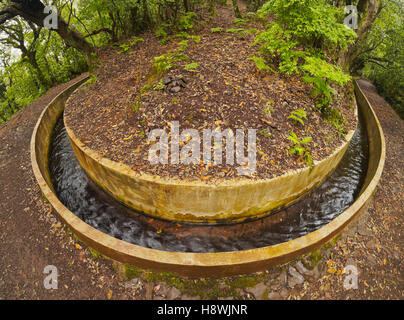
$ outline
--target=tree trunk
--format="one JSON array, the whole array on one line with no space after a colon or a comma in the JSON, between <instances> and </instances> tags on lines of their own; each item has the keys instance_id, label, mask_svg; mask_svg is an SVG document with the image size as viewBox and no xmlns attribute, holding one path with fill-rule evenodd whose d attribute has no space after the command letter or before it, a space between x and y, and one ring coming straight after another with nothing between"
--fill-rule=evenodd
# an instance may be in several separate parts
<instances>
[{"instance_id":1,"label":"tree trunk","mask_svg":"<svg viewBox=\"0 0 404 320\"><path fill-rule=\"evenodd\" d=\"M3 10L14 16L10 16L8 17L19 16L39 26L44 27L44 21L47 16L44 12L44 6L42 2L38 0L22 1L11 0L9 5ZM92 60L92 53L96 50L93 46L87 42L81 34L75 30L69 27L68 23L58 14L58 28L54 31L60 35L67 45L76 48L85 55L88 61Z\"/></svg>"},{"instance_id":2,"label":"tree trunk","mask_svg":"<svg viewBox=\"0 0 404 320\"><path fill-rule=\"evenodd\" d=\"M232 0L234 11L236 18L240 18L241 20L242 16L238 5L238 0Z\"/></svg>"},{"instance_id":3,"label":"tree trunk","mask_svg":"<svg viewBox=\"0 0 404 320\"><path fill-rule=\"evenodd\" d=\"M366 41L367 34L381 9L379 0L359 0L357 8L360 19L358 22L357 38L355 42L349 46L347 51L343 53L340 57L339 62L344 69L349 70L353 64L354 60L358 57Z\"/></svg>"},{"instance_id":4,"label":"tree trunk","mask_svg":"<svg viewBox=\"0 0 404 320\"><path fill-rule=\"evenodd\" d=\"M36 57L36 52L31 52L26 55L27 61L35 71L34 72L36 75L41 86L45 88L48 88L49 86L50 85L37 62Z\"/></svg>"},{"instance_id":5,"label":"tree trunk","mask_svg":"<svg viewBox=\"0 0 404 320\"><path fill-rule=\"evenodd\" d=\"M189 0L183 0L183 3L185 11L188 12L190 11L189 4Z\"/></svg>"}]
</instances>

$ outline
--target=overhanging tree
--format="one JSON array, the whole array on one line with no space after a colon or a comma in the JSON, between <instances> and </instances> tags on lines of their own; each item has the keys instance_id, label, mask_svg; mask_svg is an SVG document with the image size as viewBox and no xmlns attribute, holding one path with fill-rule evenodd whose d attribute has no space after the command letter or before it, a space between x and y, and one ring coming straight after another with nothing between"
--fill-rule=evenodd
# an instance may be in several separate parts
<instances>
[{"instance_id":1,"label":"overhanging tree","mask_svg":"<svg viewBox=\"0 0 404 320\"><path fill-rule=\"evenodd\" d=\"M0 25L18 16L23 18L28 22L33 23L40 27L45 27L44 22L47 16L44 12L45 6L40 0L0 0ZM88 58L90 58L95 49L90 43L86 41L85 37L80 33L69 25L69 23L65 21L58 12L58 27L55 31L65 41L67 45L76 48Z\"/></svg>"}]
</instances>

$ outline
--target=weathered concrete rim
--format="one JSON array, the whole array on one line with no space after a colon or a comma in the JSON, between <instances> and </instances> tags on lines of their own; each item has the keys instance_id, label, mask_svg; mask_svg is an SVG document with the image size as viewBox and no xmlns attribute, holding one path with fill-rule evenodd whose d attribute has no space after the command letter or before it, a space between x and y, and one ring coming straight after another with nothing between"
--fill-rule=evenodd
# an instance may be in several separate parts
<instances>
[{"instance_id":1,"label":"weathered concrete rim","mask_svg":"<svg viewBox=\"0 0 404 320\"><path fill-rule=\"evenodd\" d=\"M353 204L339 216L325 226L311 233L288 242L262 248L233 252L205 253L192 253L170 252L140 247L112 237L90 226L80 219L63 205L53 191L47 164L48 149L53 126L63 110L65 101L72 91L84 81L80 80L56 97L43 111L33 132L31 143L31 158L33 171L43 193L55 210L76 235L80 238L89 246L106 256L123 263L127 263L154 270L175 272L182 275L197 277L202 276L219 276L249 273L265 269L270 266L289 261L320 246L340 233L343 229L361 210L369 200L374 192L381 176L385 160L385 142L381 126L370 104L356 83L355 87L359 106L364 114L369 137L370 151L369 167L364 186L359 196Z\"/></svg>"}]
</instances>

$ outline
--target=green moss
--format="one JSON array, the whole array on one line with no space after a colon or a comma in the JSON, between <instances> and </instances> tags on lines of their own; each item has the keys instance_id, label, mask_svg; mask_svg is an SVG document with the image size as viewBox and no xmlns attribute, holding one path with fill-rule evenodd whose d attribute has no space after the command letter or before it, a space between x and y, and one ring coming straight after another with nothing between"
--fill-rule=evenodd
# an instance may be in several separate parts
<instances>
[{"instance_id":1,"label":"green moss","mask_svg":"<svg viewBox=\"0 0 404 320\"><path fill-rule=\"evenodd\" d=\"M318 249L311 252L310 257L311 262L310 263L309 268L312 269L323 259L319 249L318 251Z\"/></svg>"},{"instance_id":2,"label":"green moss","mask_svg":"<svg viewBox=\"0 0 404 320\"><path fill-rule=\"evenodd\" d=\"M100 253L94 249L90 248L88 248L91 254L94 258L99 258L101 255L101 253Z\"/></svg>"},{"instance_id":3,"label":"green moss","mask_svg":"<svg viewBox=\"0 0 404 320\"><path fill-rule=\"evenodd\" d=\"M330 241L328 242L323 246L325 249L329 249L335 246L336 243L341 239L341 235L338 236L334 238Z\"/></svg>"},{"instance_id":4,"label":"green moss","mask_svg":"<svg viewBox=\"0 0 404 320\"><path fill-rule=\"evenodd\" d=\"M44 193L41 191L41 194L43 199L45 203L49 203L49 201L46 197Z\"/></svg>"},{"instance_id":5,"label":"green moss","mask_svg":"<svg viewBox=\"0 0 404 320\"><path fill-rule=\"evenodd\" d=\"M258 278L249 276L245 276L247 277L240 277L232 280L229 284L231 287L236 288L249 288L253 287L258 284L260 280Z\"/></svg>"},{"instance_id":6,"label":"green moss","mask_svg":"<svg viewBox=\"0 0 404 320\"><path fill-rule=\"evenodd\" d=\"M81 240L80 239L76 234L72 233L73 237L76 242L80 242Z\"/></svg>"},{"instance_id":7,"label":"green moss","mask_svg":"<svg viewBox=\"0 0 404 320\"><path fill-rule=\"evenodd\" d=\"M92 84L96 83L97 79L97 76L96 75L92 75L87 81L86 84Z\"/></svg>"},{"instance_id":8,"label":"green moss","mask_svg":"<svg viewBox=\"0 0 404 320\"><path fill-rule=\"evenodd\" d=\"M143 273L143 270L134 266L133 266L129 264L125 264L124 267L125 275L128 279L132 279L140 277Z\"/></svg>"}]
</instances>

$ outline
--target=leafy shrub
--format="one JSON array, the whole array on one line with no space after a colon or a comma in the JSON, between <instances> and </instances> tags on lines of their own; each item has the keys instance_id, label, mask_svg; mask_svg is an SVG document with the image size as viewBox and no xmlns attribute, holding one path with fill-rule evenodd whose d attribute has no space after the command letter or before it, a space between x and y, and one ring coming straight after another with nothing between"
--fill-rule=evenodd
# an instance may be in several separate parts
<instances>
[{"instance_id":1,"label":"leafy shrub","mask_svg":"<svg viewBox=\"0 0 404 320\"><path fill-rule=\"evenodd\" d=\"M304 161L307 165L311 166L313 162L312 158L310 154L310 149L308 145L313 142L311 137L306 137L299 139L297 135L292 131L290 131L287 139L293 143L293 144L288 152L292 155L298 155L300 159Z\"/></svg>"},{"instance_id":2,"label":"leafy shrub","mask_svg":"<svg viewBox=\"0 0 404 320\"><path fill-rule=\"evenodd\" d=\"M329 4L327 0L270 0L264 4L257 14L262 17L272 14L276 16L278 23L297 39L312 47L324 48L330 48L337 45L343 48L347 48L348 43L352 42L356 35L354 31L346 27L340 22L343 15L342 10Z\"/></svg>"},{"instance_id":3,"label":"leafy shrub","mask_svg":"<svg viewBox=\"0 0 404 320\"><path fill-rule=\"evenodd\" d=\"M187 55L180 53L174 53L168 52L170 53L164 54L162 55L154 58L154 67L155 73L159 76L170 70L174 66L176 61L189 61L189 57Z\"/></svg>"},{"instance_id":4,"label":"leafy shrub","mask_svg":"<svg viewBox=\"0 0 404 320\"><path fill-rule=\"evenodd\" d=\"M264 58L253 56L255 57L250 57L249 60L251 60L255 62L257 68L261 71L263 71L263 70L275 72L271 67L266 64L265 59L262 59Z\"/></svg>"},{"instance_id":5,"label":"leafy shrub","mask_svg":"<svg viewBox=\"0 0 404 320\"><path fill-rule=\"evenodd\" d=\"M350 80L349 76L344 74L340 68L326 61L323 54L324 50L335 50L346 49L349 43L353 43L356 33L339 22L342 14L341 10L332 6L325 0L272 0L265 3L257 14L262 18L270 14L276 16L276 21L269 23L264 31L258 34L253 45L260 45L259 52L268 60L278 64L280 72L288 74L304 74L303 80L314 85L313 96L321 96L318 105L321 109L328 106L332 99L332 95L335 91L331 88L330 83L344 85ZM264 71L263 61L258 59L257 67Z\"/></svg>"},{"instance_id":6,"label":"leafy shrub","mask_svg":"<svg viewBox=\"0 0 404 320\"><path fill-rule=\"evenodd\" d=\"M301 109L300 109L293 111L288 118L293 120L304 125L304 120L307 120L307 116L305 111Z\"/></svg>"},{"instance_id":7,"label":"leafy shrub","mask_svg":"<svg viewBox=\"0 0 404 320\"><path fill-rule=\"evenodd\" d=\"M172 28L172 24L161 24L159 28L157 30L155 34L156 34L156 37L161 38L161 44L163 45L170 41L168 34L166 30L168 28Z\"/></svg>"},{"instance_id":8,"label":"leafy shrub","mask_svg":"<svg viewBox=\"0 0 404 320\"><path fill-rule=\"evenodd\" d=\"M118 53L120 54L129 52L132 47L137 45L140 42L144 42L144 39L139 37L134 37L130 42L123 44L119 46L121 49Z\"/></svg>"},{"instance_id":9,"label":"leafy shrub","mask_svg":"<svg viewBox=\"0 0 404 320\"><path fill-rule=\"evenodd\" d=\"M304 82L311 83L314 85L313 92L313 96L316 97L320 96L320 100L318 101L317 106L321 109L327 107L332 100L332 96L336 94L336 92L330 85L330 83L334 83L340 85L345 85L351 78L342 71L339 67L332 65L321 59L316 57L307 57L306 62L301 68L307 73L303 78Z\"/></svg>"},{"instance_id":10,"label":"leafy shrub","mask_svg":"<svg viewBox=\"0 0 404 320\"><path fill-rule=\"evenodd\" d=\"M218 27L216 28L211 28L211 33L219 33L223 31L223 28L222 27Z\"/></svg>"},{"instance_id":11,"label":"leafy shrub","mask_svg":"<svg viewBox=\"0 0 404 320\"><path fill-rule=\"evenodd\" d=\"M188 71L197 69L199 66L199 64L195 62L193 63L188 64L183 68Z\"/></svg>"},{"instance_id":12,"label":"leafy shrub","mask_svg":"<svg viewBox=\"0 0 404 320\"><path fill-rule=\"evenodd\" d=\"M237 27L238 26L246 25L247 23L244 19L240 18L236 18L234 21L234 23Z\"/></svg>"},{"instance_id":13,"label":"leafy shrub","mask_svg":"<svg viewBox=\"0 0 404 320\"><path fill-rule=\"evenodd\" d=\"M228 33L241 33L245 31L245 29L241 28L230 28L225 31Z\"/></svg>"},{"instance_id":14,"label":"leafy shrub","mask_svg":"<svg viewBox=\"0 0 404 320\"><path fill-rule=\"evenodd\" d=\"M185 31L192 29L194 26L197 15L195 12L186 12L185 14L180 17L178 24L179 29Z\"/></svg>"}]
</instances>

